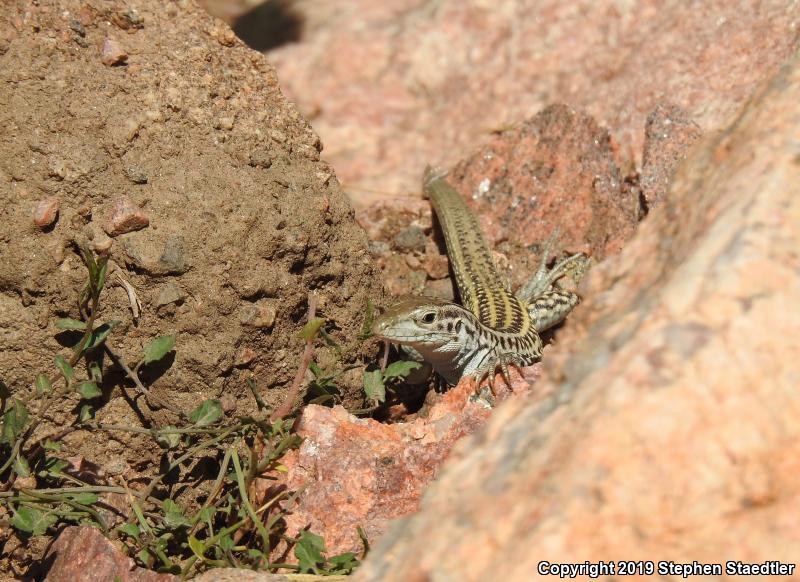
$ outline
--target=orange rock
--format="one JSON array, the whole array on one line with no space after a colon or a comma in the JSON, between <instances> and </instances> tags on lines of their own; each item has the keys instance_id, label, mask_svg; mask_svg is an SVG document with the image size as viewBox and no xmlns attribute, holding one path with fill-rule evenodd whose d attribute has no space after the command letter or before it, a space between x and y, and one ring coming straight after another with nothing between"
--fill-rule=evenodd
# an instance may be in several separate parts
<instances>
[{"instance_id":1,"label":"orange rock","mask_svg":"<svg viewBox=\"0 0 800 582\"><path fill-rule=\"evenodd\" d=\"M167 574L161 574L135 566L134 560L125 555L112 544L97 528L89 526L71 526L64 529L48 551L46 563L52 564L47 573L47 582L73 582L77 580L124 580L130 582L170 582L179 580L179 577Z\"/></svg>"},{"instance_id":2,"label":"orange rock","mask_svg":"<svg viewBox=\"0 0 800 582\"><path fill-rule=\"evenodd\" d=\"M149 225L149 217L145 212L135 205L127 198L121 198L116 201L110 211L107 221L103 228L111 237L145 228Z\"/></svg>"},{"instance_id":3,"label":"orange rock","mask_svg":"<svg viewBox=\"0 0 800 582\"><path fill-rule=\"evenodd\" d=\"M60 202L58 197L52 196L39 201L34 210L33 219L34 225L41 229L47 229L55 223L58 217Z\"/></svg>"},{"instance_id":4,"label":"orange rock","mask_svg":"<svg viewBox=\"0 0 800 582\"><path fill-rule=\"evenodd\" d=\"M553 398L537 402L513 399L497 410L481 435L463 442L426 493L420 512L391 528L355 576L357 581L432 579L441 571L458 580L537 580L541 562L562 563L617 559L694 561L725 566L727 560L761 563L771 559L794 564L800 552L800 422L800 341L800 209L797 137L800 133L800 57L792 60L750 103L730 129L697 145L676 176L671 189L621 254L592 271L584 287L586 298L558 338L563 348L544 361L543 385L552 389ZM725 158L714 156L724 146Z\"/></svg>"},{"instance_id":5,"label":"orange rock","mask_svg":"<svg viewBox=\"0 0 800 582\"><path fill-rule=\"evenodd\" d=\"M110 66L123 64L128 58L128 54L122 47L118 41L110 38L106 38L103 43L101 54L101 60L104 65Z\"/></svg>"},{"instance_id":6,"label":"orange rock","mask_svg":"<svg viewBox=\"0 0 800 582\"><path fill-rule=\"evenodd\" d=\"M425 416L406 423L384 424L371 419L357 419L341 407L329 408L311 405L304 410L297 426L298 434L305 439L299 450L290 452L281 462L289 469L285 480L290 490L302 490L297 507L293 507L287 517L287 534L296 535L310 523L312 531L323 533L329 555L349 551L362 552L361 541L356 528L362 526L370 540L376 540L383 534L390 520L412 513L418 509L422 493L435 477L457 441L481 428L489 418L491 409L485 400L475 396L475 382L466 378L457 386L438 397ZM538 365L527 369L525 378L512 371L513 393L498 377L496 398L498 402L511 398L521 398L530 393L532 384L538 376ZM259 486L262 493L275 485L275 480L264 480Z\"/></svg>"}]
</instances>

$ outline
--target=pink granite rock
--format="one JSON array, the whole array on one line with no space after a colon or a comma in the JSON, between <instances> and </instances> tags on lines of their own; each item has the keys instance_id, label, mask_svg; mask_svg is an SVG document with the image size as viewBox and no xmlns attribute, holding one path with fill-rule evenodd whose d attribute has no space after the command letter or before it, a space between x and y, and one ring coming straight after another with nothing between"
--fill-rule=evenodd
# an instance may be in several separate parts
<instances>
[{"instance_id":1,"label":"pink granite rock","mask_svg":"<svg viewBox=\"0 0 800 582\"><path fill-rule=\"evenodd\" d=\"M701 130L679 107L660 105L648 116L645 128L645 139L641 173L639 181L644 197L649 208L653 208L666 193L676 169L686 156L688 149L701 137Z\"/></svg>"},{"instance_id":2,"label":"pink granite rock","mask_svg":"<svg viewBox=\"0 0 800 582\"><path fill-rule=\"evenodd\" d=\"M329 554L351 551L358 553L364 551L356 527L363 527L369 540L378 540L393 519L412 513L418 509L422 493L435 477L457 441L467 435L472 434L485 424L491 413L486 401L475 397L475 382L466 378L458 386L435 398L426 415L405 423L389 424L354 417L341 407L329 408L311 405L304 410L297 426L298 433L304 440L299 450L290 452L281 462L289 469L284 482L291 491L302 490L297 507L292 507L286 519L288 535L296 535L308 525L313 532L323 533ZM538 374L538 365L527 369L524 378L513 372L513 392L498 379L496 402L528 396ZM274 480L260 481L262 487L274 486Z\"/></svg>"},{"instance_id":3,"label":"pink granite rock","mask_svg":"<svg viewBox=\"0 0 800 582\"><path fill-rule=\"evenodd\" d=\"M104 65L111 66L123 64L128 58L128 54L118 41L110 38L105 38L101 51L101 60Z\"/></svg>"},{"instance_id":4,"label":"pink granite rock","mask_svg":"<svg viewBox=\"0 0 800 582\"><path fill-rule=\"evenodd\" d=\"M52 563L46 577L46 582L108 582L114 580L121 582L177 582L180 578L167 574L160 574L134 565L134 561L119 550L96 528L89 526L72 526L64 529L49 550L47 557Z\"/></svg>"},{"instance_id":5,"label":"pink granite rock","mask_svg":"<svg viewBox=\"0 0 800 582\"><path fill-rule=\"evenodd\" d=\"M52 226L57 221L60 205L59 197L52 196L44 199L38 202L34 210L33 217L33 222L35 226L43 230Z\"/></svg>"},{"instance_id":6,"label":"pink granite rock","mask_svg":"<svg viewBox=\"0 0 800 582\"><path fill-rule=\"evenodd\" d=\"M727 564L728 559L760 564L773 559L792 565L800 554L800 489L797 478L800 455L800 341L800 261L798 137L800 133L800 56L758 93L729 129L698 144L676 174L671 188L622 252L591 272L584 288L586 299L559 338L561 349L544 358L543 376L536 389L546 388L553 397L540 402L514 398L498 409L480 434L460 444L425 495L420 512L390 528L354 578L359 581L428 580L443 572L457 580L532 580L545 578L540 562L565 563L617 559Z\"/></svg>"},{"instance_id":7,"label":"pink granite rock","mask_svg":"<svg viewBox=\"0 0 800 582\"><path fill-rule=\"evenodd\" d=\"M106 232L112 237L131 232L145 228L149 225L149 217L144 211L135 205L126 197L116 199L110 211L106 222L103 227Z\"/></svg>"},{"instance_id":8,"label":"pink granite rock","mask_svg":"<svg viewBox=\"0 0 800 582\"><path fill-rule=\"evenodd\" d=\"M608 0L575 4L554 0L511 0L426 3L419 0L338 0L321 3L311 0L297 0L291 7L303 20L303 38L269 52L285 92L311 120L326 147L323 156L335 166L338 176L360 204L377 198L419 191L419 172L428 162L448 167L490 139L492 130L510 127L557 101L581 108L608 129L617 148L617 164L626 170L640 168L646 119L665 98L683 110L705 133L723 127L761 81L773 73L800 46L796 7L790 0L733 2L713 0L698 4L653 2L621 3Z\"/></svg>"}]
</instances>

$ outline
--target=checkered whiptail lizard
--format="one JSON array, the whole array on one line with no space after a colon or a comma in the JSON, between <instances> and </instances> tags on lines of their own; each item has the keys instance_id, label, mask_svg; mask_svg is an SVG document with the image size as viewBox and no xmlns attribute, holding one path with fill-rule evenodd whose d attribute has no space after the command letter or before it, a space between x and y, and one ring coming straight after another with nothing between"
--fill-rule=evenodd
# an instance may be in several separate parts
<instances>
[{"instance_id":1,"label":"checkered whiptail lizard","mask_svg":"<svg viewBox=\"0 0 800 582\"><path fill-rule=\"evenodd\" d=\"M381 339L400 344L421 356L449 383L454 384L463 376L472 375L480 382L488 374L489 384L493 384L495 370L499 366L507 382L509 365L527 366L537 361L542 357L542 341L539 334L564 319L580 300L577 294L556 287L555 282L567 273L579 277L588 267L588 258L582 254L571 255L548 270L546 264L550 243L544 253L537 273L515 295L505 287L475 216L458 193L446 181L443 175L428 168L423 181L424 191L429 196L444 234L449 258L463 306L429 297L407 297L396 302L373 323L373 333Z\"/></svg>"}]
</instances>

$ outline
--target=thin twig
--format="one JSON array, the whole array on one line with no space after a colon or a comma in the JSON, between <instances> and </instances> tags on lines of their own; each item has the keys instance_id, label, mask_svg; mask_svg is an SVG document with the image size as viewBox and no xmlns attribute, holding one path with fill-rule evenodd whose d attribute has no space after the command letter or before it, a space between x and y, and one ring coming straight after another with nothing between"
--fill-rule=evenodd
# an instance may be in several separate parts
<instances>
[{"instance_id":1,"label":"thin twig","mask_svg":"<svg viewBox=\"0 0 800 582\"><path fill-rule=\"evenodd\" d=\"M114 361L125 373L128 377L133 382L137 389L145 395L147 399L150 399L158 405L169 410L177 415L184 421L187 417L185 413L167 401L155 395L146 387L142 383L139 379L137 373L130 369L121 357L111 347L107 340L103 345L104 349Z\"/></svg>"},{"instance_id":2,"label":"thin twig","mask_svg":"<svg viewBox=\"0 0 800 582\"><path fill-rule=\"evenodd\" d=\"M384 350L380 368L381 372L384 372L387 366L388 362L389 355L390 349L390 341L384 341Z\"/></svg>"},{"instance_id":3,"label":"thin twig","mask_svg":"<svg viewBox=\"0 0 800 582\"><path fill-rule=\"evenodd\" d=\"M296 374L285 399L281 405L274 411L270 417L270 421L273 422L283 418L291 412L295 401L300 393L307 370L314 355L313 341L313 337L307 338L301 362ZM311 292L308 299L308 309L307 320L309 322L315 318L316 312L317 296Z\"/></svg>"}]
</instances>

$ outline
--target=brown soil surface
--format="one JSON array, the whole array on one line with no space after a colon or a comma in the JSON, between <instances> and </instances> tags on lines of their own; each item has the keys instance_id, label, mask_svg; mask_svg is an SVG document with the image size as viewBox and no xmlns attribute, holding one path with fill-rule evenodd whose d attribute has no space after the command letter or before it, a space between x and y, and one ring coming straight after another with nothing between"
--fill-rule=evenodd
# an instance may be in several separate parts
<instances>
[{"instance_id":1,"label":"brown soil surface","mask_svg":"<svg viewBox=\"0 0 800 582\"><path fill-rule=\"evenodd\" d=\"M0 377L18 397L26 395L39 372L55 376L54 355L68 355L75 334L54 328L57 317L79 318L78 299L88 277L76 246L83 243L110 256L108 283L101 300L99 321L119 320L108 341L129 366L141 358L142 346L159 335L177 333L177 348L162 364L145 369L140 376L156 397L187 413L204 399L219 398L229 416L251 413L257 408L245 381L253 376L265 401L273 407L283 400L304 349L297 335L305 321L308 293L316 293L326 330L339 346L319 348L316 361L326 370L341 368L360 357L359 332L368 300L380 301L381 286L362 231L330 167L319 159L320 139L279 90L275 74L262 56L245 47L228 28L191 3L137 2L135 10L125 2L19 1L5 5L0 17L0 258ZM162 452L149 437L134 434L76 431L64 438L62 456L90 460L113 482L139 483L157 471ZM96 421L112 425L161 426L176 421L175 414L141 397L109 357L102 358L103 395L96 403ZM75 420L79 397L74 392L50 408L29 443L58 432ZM352 373L340 382L344 406L362 406L360 377ZM7 542L2 553L18 560L42 551L35 541L26 549ZM142 306L137 318L122 280L131 286Z\"/></svg>"}]
</instances>

